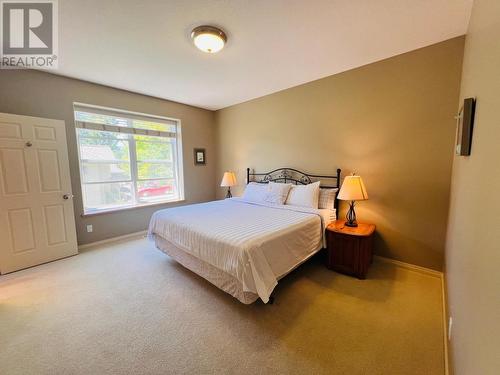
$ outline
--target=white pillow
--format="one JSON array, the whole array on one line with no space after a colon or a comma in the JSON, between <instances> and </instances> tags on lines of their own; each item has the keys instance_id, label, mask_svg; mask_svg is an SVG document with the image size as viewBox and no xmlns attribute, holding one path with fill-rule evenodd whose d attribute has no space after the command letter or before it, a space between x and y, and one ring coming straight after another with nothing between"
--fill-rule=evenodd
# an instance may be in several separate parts
<instances>
[{"instance_id":1,"label":"white pillow","mask_svg":"<svg viewBox=\"0 0 500 375\"><path fill-rule=\"evenodd\" d=\"M290 190L285 204L290 205L302 207L314 208L318 208L319 191L320 181L313 183L305 185L293 185Z\"/></svg>"},{"instance_id":2,"label":"white pillow","mask_svg":"<svg viewBox=\"0 0 500 375\"><path fill-rule=\"evenodd\" d=\"M334 202L338 188L326 188L324 189L320 188L319 193L318 208L321 209L334 209Z\"/></svg>"},{"instance_id":3,"label":"white pillow","mask_svg":"<svg viewBox=\"0 0 500 375\"><path fill-rule=\"evenodd\" d=\"M267 194L264 200L269 203L283 205L286 200L292 184L269 182L269 189Z\"/></svg>"},{"instance_id":4,"label":"white pillow","mask_svg":"<svg viewBox=\"0 0 500 375\"><path fill-rule=\"evenodd\" d=\"M255 182L250 182L246 187L242 197L242 199L249 202L253 202L260 203L264 202L268 192L269 188L268 184L264 184Z\"/></svg>"}]
</instances>

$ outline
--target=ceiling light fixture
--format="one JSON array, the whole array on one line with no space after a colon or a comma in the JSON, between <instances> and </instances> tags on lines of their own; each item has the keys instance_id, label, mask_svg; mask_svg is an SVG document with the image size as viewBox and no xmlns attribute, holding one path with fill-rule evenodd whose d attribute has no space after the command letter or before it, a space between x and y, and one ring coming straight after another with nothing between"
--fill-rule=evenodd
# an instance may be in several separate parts
<instances>
[{"instance_id":1,"label":"ceiling light fixture","mask_svg":"<svg viewBox=\"0 0 500 375\"><path fill-rule=\"evenodd\" d=\"M227 41L227 36L222 30L212 26L204 25L196 27L192 32L191 36L196 47L202 51L209 53L215 53L221 50L224 46Z\"/></svg>"}]
</instances>

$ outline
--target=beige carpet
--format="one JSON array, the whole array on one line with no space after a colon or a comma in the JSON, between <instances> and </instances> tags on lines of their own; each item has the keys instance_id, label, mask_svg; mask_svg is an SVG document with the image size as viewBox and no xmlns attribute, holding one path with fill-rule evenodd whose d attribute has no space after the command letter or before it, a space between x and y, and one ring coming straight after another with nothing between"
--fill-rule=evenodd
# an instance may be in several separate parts
<instances>
[{"instance_id":1,"label":"beige carpet","mask_svg":"<svg viewBox=\"0 0 500 375\"><path fill-rule=\"evenodd\" d=\"M440 279L382 263L375 263L370 270L366 281L362 281L329 271L315 258L281 281L276 291L275 305L265 305L259 302L248 306L240 303L154 249L153 245L144 239L115 244L88 251L74 257L0 277L0 374L322 374L443 374L444 368Z\"/></svg>"}]
</instances>

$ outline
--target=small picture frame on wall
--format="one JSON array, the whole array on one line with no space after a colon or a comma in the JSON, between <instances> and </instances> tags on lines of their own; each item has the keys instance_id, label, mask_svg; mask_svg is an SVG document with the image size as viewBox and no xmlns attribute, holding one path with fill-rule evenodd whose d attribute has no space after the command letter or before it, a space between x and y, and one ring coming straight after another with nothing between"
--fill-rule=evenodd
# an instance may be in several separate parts
<instances>
[{"instance_id":1,"label":"small picture frame on wall","mask_svg":"<svg viewBox=\"0 0 500 375\"><path fill-rule=\"evenodd\" d=\"M206 153L204 148L195 148L194 151L194 161L195 165L206 165Z\"/></svg>"},{"instance_id":2,"label":"small picture frame on wall","mask_svg":"<svg viewBox=\"0 0 500 375\"><path fill-rule=\"evenodd\" d=\"M466 98L461 108L459 113L456 117L457 121L456 146L455 151L456 155L465 156L469 156L471 152L472 134L474 121L475 107L476 102L475 98Z\"/></svg>"}]
</instances>

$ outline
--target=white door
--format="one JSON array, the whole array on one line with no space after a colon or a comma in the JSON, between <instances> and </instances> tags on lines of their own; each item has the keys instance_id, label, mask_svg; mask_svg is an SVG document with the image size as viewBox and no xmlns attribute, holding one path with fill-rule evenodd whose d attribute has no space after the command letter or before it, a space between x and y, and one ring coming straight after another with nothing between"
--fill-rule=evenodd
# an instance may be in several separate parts
<instances>
[{"instance_id":1,"label":"white door","mask_svg":"<svg viewBox=\"0 0 500 375\"><path fill-rule=\"evenodd\" d=\"M77 247L65 128L64 121L0 113L0 273L7 273L61 258L77 254Z\"/></svg>"}]
</instances>

